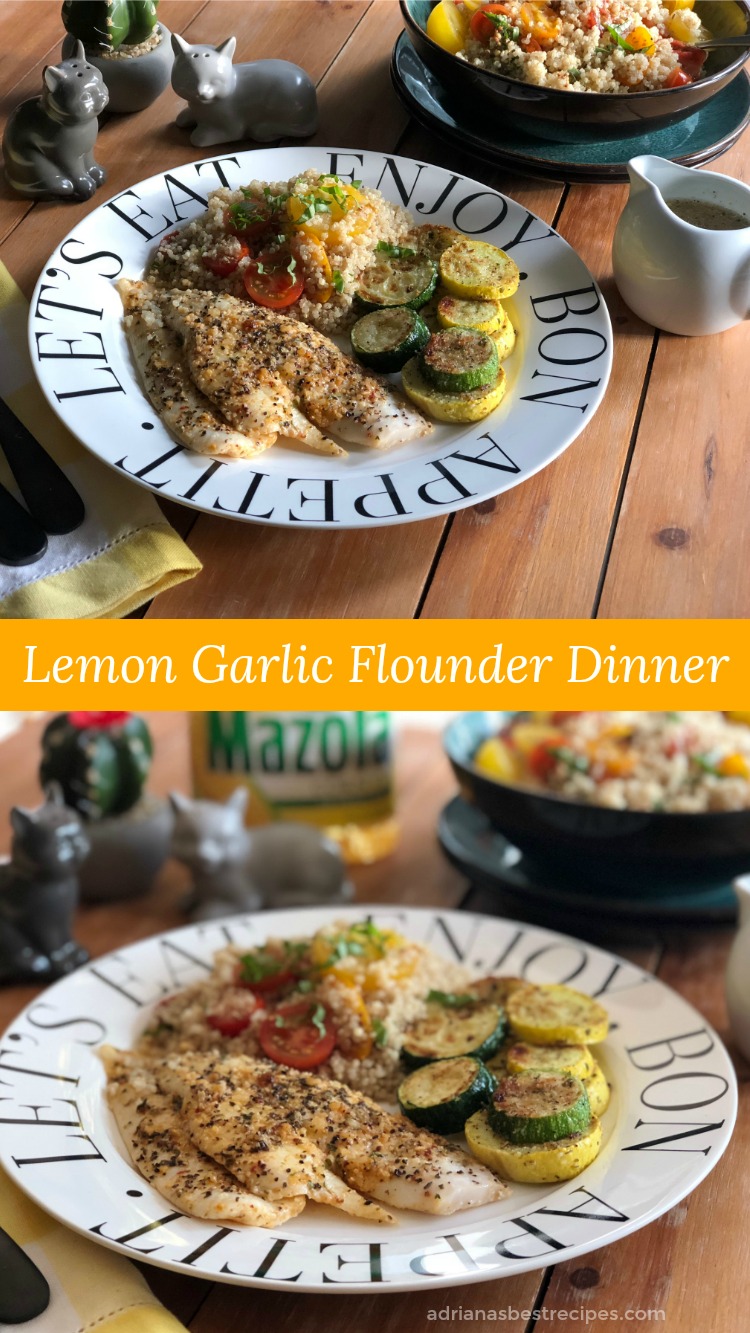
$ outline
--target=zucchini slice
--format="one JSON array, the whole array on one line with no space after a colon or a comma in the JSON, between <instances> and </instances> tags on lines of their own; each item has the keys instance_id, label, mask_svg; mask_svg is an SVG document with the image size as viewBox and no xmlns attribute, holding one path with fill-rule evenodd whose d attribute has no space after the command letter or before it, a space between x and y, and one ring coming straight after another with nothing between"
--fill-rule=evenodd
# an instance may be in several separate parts
<instances>
[{"instance_id":1,"label":"zucchini slice","mask_svg":"<svg viewBox=\"0 0 750 1333\"><path fill-rule=\"evenodd\" d=\"M449 294L466 299L489 299L500 300L510 297L517 291L520 281L519 269L513 260L502 250L487 243L463 237L441 254L439 262L441 279Z\"/></svg>"},{"instance_id":2,"label":"zucchini slice","mask_svg":"<svg viewBox=\"0 0 750 1333\"><path fill-rule=\"evenodd\" d=\"M516 1144L542 1143L568 1137L585 1129L591 1117L591 1110L587 1093L582 1081L569 1074L543 1071L530 1071L522 1074L511 1074L500 1082L494 1093L488 1112L490 1126L496 1133Z\"/></svg>"},{"instance_id":3,"label":"zucchini slice","mask_svg":"<svg viewBox=\"0 0 750 1333\"><path fill-rule=\"evenodd\" d=\"M502 326L505 313L499 302L494 300L468 300L450 296L443 296L437 305L437 317L441 327L447 329L459 327L472 328L485 333L491 333Z\"/></svg>"},{"instance_id":4,"label":"zucchini slice","mask_svg":"<svg viewBox=\"0 0 750 1333\"><path fill-rule=\"evenodd\" d=\"M518 989L529 986L527 982L520 978L512 976L488 976L471 983L466 987L467 991L481 999L498 1005L502 1008L506 1007L509 996Z\"/></svg>"},{"instance_id":5,"label":"zucchini slice","mask_svg":"<svg viewBox=\"0 0 750 1333\"><path fill-rule=\"evenodd\" d=\"M499 362L504 362L512 353L516 344L516 333L507 311L503 313L504 317L499 327L492 331L490 335L495 343L498 353Z\"/></svg>"},{"instance_id":6,"label":"zucchini slice","mask_svg":"<svg viewBox=\"0 0 750 1333\"><path fill-rule=\"evenodd\" d=\"M603 1041L608 1033L608 1016L603 1006L590 997L564 985L540 985L510 997L507 1007L510 1026L518 1037L533 1044L554 1044L565 1043L586 1045Z\"/></svg>"},{"instance_id":7,"label":"zucchini slice","mask_svg":"<svg viewBox=\"0 0 750 1333\"><path fill-rule=\"evenodd\" d=\"M424 1018L418 1020L407 1029L401 1049L401 1057L404 1063L413 1068L438 1060L442 1060L457 1056L472 1055L484 1061L492 1057L498 1049L505 1034L506 1022L503 1012L495 1005L483 1003L456 1008L430 1003Z\"/></svg>"},{"instance_id":8,"label":"zucchini slice","mask_svg":"<svg viewBox=\"0 0 750 1333\"><path fill-rule=\"evenodd\" d=\"M515 1042L507 1051L507 1065L509 1073L523 1073L534 1070L568 1073L584 1081L592 1075L596 1067L596 1063L588 1048L581 1044L565 1045L534 1045L523 1042Z\"/></svg>"},{"instance_id":9,"label":"zucchini slice","mask_svg":"<svg viewBox=\"0 0 750 1333\"><path fill-rule=\"evenodd\" d=\"M461 393L493 384L497 377L499 366L497 349L491 337L484 333L468 328L444 329L432 336L422 352L421 365L424 376L438 389L446 393Z\"/></svg>"},{"instance_id":10,"label":"zucchini slice","mask_svg":"<svg viewBox=\"0 0 750 1333\"><path fill-rule=\"evenodd\" d=\"M469 1151L480 1161L501 1177L515 1182L532 1184L553 1183L574 1178L595 1160L601 1148L602 1126L594 1115L584 1131L562 1139L541 1144L518 1145L495 1133L489 1125L487 1109L482 1109L474 1114L464 1127Z\"/></svg>"},{"instance_id":11,"label":"zucchini slice","mask_svg":"<svg viewBox=\"0 0 750 1333\"><path fill-rule=\"evenodd\" d=\"M436 289L438 272L436 263L423 254L405 258L384 256L363 274L359 281L358 296L361 303L370 310L401 306L417 310L429 301Z\"/></svg>"},{"instance_id":12,"label":"zucchini slice","mask_svg":"<svg viewBox=\"0 0 750 1333\"><path fill-rule=\"evenodd\" d=\"M351 331L352 348L356 357L364 366L385 373L392 373L401 369L405 363L429 342L431 332L419 314L408 307L402 306L373 311L359 319Z\"/></svg>"},{"instance_id":13,"label":"zucchini slice","mask_svg":"<svg viewBox=\"0 0 750 1333\"><path fill-rule=\"evenodd\" d=\"M405 1078L398 1089L398 1102L403 1113L417 1125L438 1133L449 1134L461 1131L469 1117L488 1102L496 1086L496 1078L477 1057L467 1056L432 1062L417 1069Z\"/></svg>"},{"instance_id":14,"label":"zucchini slice","mask_svg":"<svg viewBox=\"0 0 750 1333\"><path fill-rule=\"evenodd\" d=\"M424 224L413 229L406 238L406 244L413 247L421 254L437 262L444 251L457 242L464 239L463 234L452 228L439 224Z\"/></svg>"},{"instance_id":15,"label":"zucchini slice","mask_svg":"<svg viewBox=\"0 0 750 1333\"><path fill-rule=\"evenodd\" d=\"M439 390L423 376L420 366L421 357L415 357L402 368L402 388L409 398L430 417L440 422L474 422L482 420L497 408L505 395L507 382L504 372L500 366L497 378L491 386L485 386L460 394L447 394Z\"/></svg>"},{"instance_id":16,"label":"zucchini slice","mask_svg":"<svg viewBox=\"0 0 750 1333\"><path fill-rule=\"evenodd\" d=\"M600 1066L594 1062L592 1073L583 1080L589 1098L592 1114L600 1118L606 1110L609 1104L611 1094L608 1082Z\"/></svg>"}]
</instances>

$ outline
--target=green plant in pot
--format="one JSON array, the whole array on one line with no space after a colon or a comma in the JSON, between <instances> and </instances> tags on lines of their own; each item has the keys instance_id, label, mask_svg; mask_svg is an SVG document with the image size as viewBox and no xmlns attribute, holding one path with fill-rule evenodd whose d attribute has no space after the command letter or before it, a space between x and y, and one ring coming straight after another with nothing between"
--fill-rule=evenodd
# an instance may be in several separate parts
<instances>
[{"instance_id":1,"label":"green plant in pot","mask_svg":"<svg viewBox=\"0 0 750 1333\"><path fill-rule=\"evenodd\" d=\"M64 58L74 54L77 40L83 41L88 60L100 71L109 92L108 110L118 112L133 112L141 110L155 101L170 81L173 58L169 30L157 19L158 0L63 0L62 18L67 34L62 47Z\"/></svg>"},{"instance_id":2,"label":"green plant in pot","mask_svg":"<svg viewBox=\"0 0 750 1333\"><path fill-rule=\"evenodd\" d=\"M56 781L61 787L66 805L77 811L84 821L92 849L80 873L81 897L88 902L136 896L146 892L167 856L171 829L171 813L167 805L145 790L151 766L154 745L144 720L128 712L69 712L54 717L43 732L40 780L43 786Z\"/></svg>"}]
</instances>

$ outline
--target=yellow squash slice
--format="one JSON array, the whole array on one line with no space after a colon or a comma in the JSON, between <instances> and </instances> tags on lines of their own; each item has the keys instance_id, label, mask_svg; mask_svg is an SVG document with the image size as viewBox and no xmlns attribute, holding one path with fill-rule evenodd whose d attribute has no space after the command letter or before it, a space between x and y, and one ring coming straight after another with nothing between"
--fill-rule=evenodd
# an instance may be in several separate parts
<instances>
[{"instance_id":1,"label":"yellow squash slice","mask_svg":"<svg viewBox=\"0 0 750 1333\"><path fill-rule=\"evenodd\" d=\"M481 332L493 334L502 327L507 316L500 303L494 300L468 300L451 296L445 296L440 299L437 309L437 316L440 326L444 328L462 327L475 329Z\"/></svg>"},{"instance_id":2,"label":"yellow squash slice","mask_svg":"<svg viewBox=\"0 0 750 1333\"><path fill-rule=\"evenodd\" d=\"M500 300L510 297L518 290L520 275L517 265L505 252L487 243L463 237L444 251L439 257L440 275L448 294L466 299L491 299Z\"/></svg>"},{"instance_id":3,"label":"yellow squash slice","mask_svg":"<svg viewBox=\"0 0 750 1333\"><path fill-rule=\"evenodd\" d=\"M593 1115L587 1130L583 1133L541 1144L517 1145L494 1133L488 1124L487 1111L484 1109L475 1113L466 1123L465 1134L469 1149L476 1158L504 1179L533 1184L552 1183L574 1178L595 1160L600 1150L602 1138L602 1129L599 1120Z\"/></svg>"},{"instance_id":4,"label":"yellow squash slice","mask_svg":"<svg viewBox=\"0 0 750 1333\"><path fill-rule=\"evenodd\" d=\"M492 331L490 335L495 343L497 348L499 361L502 362L508 358L514 350L516 342L516 333L507 312L503 312L504 317L502 322L498 328Z\"/></svg>"},{"instance_id":5,"label":"yellow squash slice","mask_svg":"<svg viewBox=\"0 0 750 1333\"><path fill-rule=\"evenodd\" d=\"M596 1000L564 985L541 985L529 990L519 991L508 998L507 1015L512 1031L524 1041L539 1045L596 1043L604 1040L608 1034L609 1023L606 1011Z\"/></svg>"},{"instance_id":6,"label":"yellow squash slice","mask_svg":"<svg viewBox=\"0 0 750 1333\"><path fill-rule=\"evenodd\" d=\"M600 1118L608 1107L610 1099L610 1087L600 1066L594 1061L593 1072L582 1080L588 1094L592 1115Z\"/></svg>"},{"instance_id":7,"label":"yellow squash slice","mask_svg":"<svg viewBox=\"0 0 750 1333\"><path fill-rule=\"evenodd\" d=\"M533 1070L542 1070L552 1072L569 1073L585 1082L594 1072L597 1067L592 1055L586 1046L581 1044L555 1045L536 1045L526 1042L515 1042L507 1051L507 1068L510 1073L524 1073Z\"/></svg>"},{"instance_id":8,"label":"yellow squash slice","mask_svg":"<svg viewBox=\"0 0 750 1333\"><path fill-rule=\"evenodd\" d=\"M498 407L506 391L507 383L504 372L501 367L494 385L459 394L453 394L441 392L428 383L421 373L419 365L419 358L415 357L405 365L402 371L402 388L407 395L427 416L442 422L474 422L482 420Z\"/></svg>"}]
</instances>

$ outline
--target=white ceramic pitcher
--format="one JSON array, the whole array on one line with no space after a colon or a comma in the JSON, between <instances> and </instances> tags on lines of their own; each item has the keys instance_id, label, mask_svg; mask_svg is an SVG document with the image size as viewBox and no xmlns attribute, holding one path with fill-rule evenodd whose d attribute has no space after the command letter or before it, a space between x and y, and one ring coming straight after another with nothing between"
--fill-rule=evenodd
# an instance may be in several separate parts
<instances>
[{"instance_id":1,"label":"white ceramic pitcher","mask_svg":"<svg viewBox=\"0 0 750 1333\"><path fill-rule=\"evenodd\" d=\"M732 1033L736 1044L746 1059L750 1060L750 874L735 878L734 885L739 905L738 930L728 959L725 983L727 1005Z\"/></svg>"},{"instance_id":2,"label":"white ceramic pitcher","mask_svg":"<svg viewBox=\"0 0 750 1333\"><path fill-rule=\"evenodd\" d=\"M634 159L627 165L631 181L630 199L618 223L613 248L614 275L621 294L627 305L645 321L665 331L690 337L722 332L750 318L750 187L724 175L687 168L658 157L645 155ZM687 223L670 210L667 201L691 199L722 205L748 219L748 227L732 231L710 230Z\"/></svg>"}]
</instances>

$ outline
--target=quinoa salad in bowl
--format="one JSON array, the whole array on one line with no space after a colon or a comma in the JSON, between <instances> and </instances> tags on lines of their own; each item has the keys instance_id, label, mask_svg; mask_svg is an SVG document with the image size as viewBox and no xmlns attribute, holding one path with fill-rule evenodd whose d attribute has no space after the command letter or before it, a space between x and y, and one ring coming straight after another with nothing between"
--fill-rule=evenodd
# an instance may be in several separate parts
<instances>
[{"instance_id":1,"label":"quinoa salad in bowl","mask_svg":"<svg viewBox=\"0 0 750 1333\"><path fill-rule=\"evenodd\" d=\"M484 776L516 786L535 788L573 801L615 810L693 814L750 810L750 728L748 716L715 712L625 712L522 713L512 717L499 734L484 741L474 755L474 763Z\"/></svg>"},{"instance_id":2,"label":"quinoa salad in bowl","mask_svg":"<svg viewBox=\"0 0 750 1333\"><path fill-rule=\"evenodd\" d=\"M483 4L475 0L442 0L430 14L426 34L473 66L539 87L568 91L603 93L647 92L684 87L702 78L707 55L695 45L713 35L705 22L705 12L697 13L694 0L550 0L546 3L528 3L522 0Z\"/></svg>"}]
</instances>

